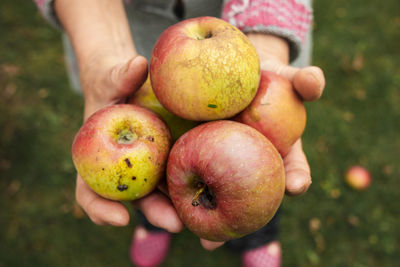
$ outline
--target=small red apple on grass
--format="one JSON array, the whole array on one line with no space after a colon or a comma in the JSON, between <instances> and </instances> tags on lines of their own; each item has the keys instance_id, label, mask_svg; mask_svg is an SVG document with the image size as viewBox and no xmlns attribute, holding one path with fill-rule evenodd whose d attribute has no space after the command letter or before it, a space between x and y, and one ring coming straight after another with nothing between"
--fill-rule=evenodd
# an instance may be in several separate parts
<instances>
[{"instance_id":1,"label":"small red apple on grass","mask_svg":"<svg viewBox=\"0 0 400 267\"><path fill-rule=\"evenodd\" d=\"M272 142L282 156L286 155L292 146L301 136L305 128L306 122L306 111L302 101L295 91L290 82L284 78L271 72L262 71L260 85L257 93L251 104L234 119L246 124L258 130Z\"/></svg>"},{"instance_id":2,"label":"small red apple on grass","mask_svg":"<svg viewBox=\"0 0 400 267\"><path fill-rule=\"evenodd\" d=\"M198 122L186 120L179 117L173 114L164 108L160 103L156 97L153 91L151 85L149 77L141 88L135 92L135 93L130 99L128 103L137 105L142 107L147 108L158 114L165 122L169 128L172 136L172 140L175 141L182 135L189 130L193 128L199 124Z\"/></svg>"},{"instance_id":3,"label":"small red apple on grass","mask_svg":"<svg viewBox=\"0 0 400 267\"><path fill-rule=\"evenodd\" d=\"M179 216L183 222L193 233L202 238L213 241L224 241L240 237L260 229L272 218L280 205L285 191L285 176L283 164L281 157L273 145L258 131L246 125L232 121L216 121L206 123L196 127L180 137L171 150L167 165L167 180L170 197Z\"/></svg>"},{"instance_id":4,"label":"small red apple on grass","mask_svg":"<svg viewBox=\"0 0 400 267\"><path fill-rule=\"evenodd\" d=\"M220 19L212 17L200 17L183 21L170 27L163 32L154 46L150 66L151 83L155 94L162 105L171 112L182 118L198 121L207 121L232 117L249 105L256 93L260 78L260 66L258 54L248 38L239 30L232 25Z\"/></svg>"},{"instance_id":5,"label":"small red apple on grass","mask_svg":"<svg viewBox=\"0 0 400 267\"><path fill-rule=\"evenodd\" d=\"M105 198L116 200L133 200L144 196L152 191L163 176L171 142L169 130L163 121L154 113L144 108L127 104L121 104L106 107L96 112L86 121L77 134L72 145L72 155L76 169L85 182L97 193Z\"/></svg>"},{"instance_id":6,"label":"small red apple on grass","mask_svg":"<svg viewBox=\"0 0 400 267\"><path fill-rule=\"evenodd\" d=\"M368 188L370 186L371 182L371 176L368 170L361 166L356 165L351 167L347 170L347 171L345 175L345 179L348 185L354 189L359 190L364 190Z\"/></svg>"}]
</instances>

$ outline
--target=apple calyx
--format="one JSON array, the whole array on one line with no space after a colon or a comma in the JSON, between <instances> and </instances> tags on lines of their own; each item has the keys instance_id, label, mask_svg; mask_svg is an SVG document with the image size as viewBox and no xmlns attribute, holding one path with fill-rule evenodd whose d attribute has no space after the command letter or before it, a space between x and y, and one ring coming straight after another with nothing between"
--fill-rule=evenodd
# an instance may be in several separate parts
<instances>
[{"instance_id":1,"label":"apple calyx","mask_svg":"<svg viewBox=\"0 0 400 267\"><path fill-rule=\"evenodd\" d=\"M216 203L214 193L213 195L211 191L206 184L202 182L198 182L196 185L197 190L193 198L192 199L192 204L195 208L201 204L206 208L209 209L215 209L216 207Z\"/></svg>"},{"instance_id":2,"label":"apple calyx","mask_svg":"<svg viewBox=\"0 0 400 267\"><path fill-rule=\"evenodd\" d=\"M119 144L130 144L137 140L138 138L138 136L133 132L129 129L125 129L120 132L119 131L117 142Z\"/></svg>"},{"instance_id":3,"label":"apple calyx","mask_svg":"<svg viewBox=\"0 0 400 267\"><path fill-rule=\"evenodd\" d=\"M202 28L197 28L197 27L193 29L187 29L187 33L186 31L187 36L193 39L197 40L201 40L208 39L214 36L211 30L206 29Z\"/></svg>"}]
</instances>

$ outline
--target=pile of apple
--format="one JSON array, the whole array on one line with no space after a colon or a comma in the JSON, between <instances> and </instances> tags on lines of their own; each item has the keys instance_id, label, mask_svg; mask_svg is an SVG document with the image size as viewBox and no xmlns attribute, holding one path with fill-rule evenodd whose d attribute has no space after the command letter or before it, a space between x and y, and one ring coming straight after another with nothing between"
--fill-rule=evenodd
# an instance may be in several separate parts
<instances>
[{"instance_id":1,"label":"pile of apple","mask_svg":"<svg viewBox=\"0 0 400 267\"><path fill-rule=\"evenodd\" d=\"M150 79L130 98L129 103L105 107L91 116L77 133L72 148L73 160L78 172L89 186L100 195L109 199L122 201L138 199L152 192L163 178L167 180L169 196L183 223L198 236L211 241L223 241L240 237L255 231L264 226L273 216L281 203L285 189L285 174L282 158L304 130L306 117L303 104L287 80L272 73L261 71L257 52L245 35L235 27L217 18L202 17L184 21L172 26L163 32L154 47L150 65Z\"/></svg>"}]
</instances>

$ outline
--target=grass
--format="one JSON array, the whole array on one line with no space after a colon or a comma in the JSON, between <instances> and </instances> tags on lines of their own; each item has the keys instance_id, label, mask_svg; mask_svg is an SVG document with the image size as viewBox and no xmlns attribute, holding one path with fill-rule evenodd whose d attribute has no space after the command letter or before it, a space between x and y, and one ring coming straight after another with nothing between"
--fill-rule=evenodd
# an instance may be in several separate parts
<instances>
[{"instance_id":1,"label":"grass","mask_svg":"<svg viewBox=\"0 0 400 267\"><path fill-rule=\"evenodd\" d=\"M400 215L398 186L400 149L400 54L398 48L400 41L400 2L396 0L379 1L343 0L331 1L315 1L314 64L324 68L327 81L326 91L320 101L307 103L308 123L304 138L304 147L312 169L313 183L308 193L300 197L286 197L283 206L280 238L283 246L284 266L400 266ZM128 248L134 224L124 228L100 227L91 223L74 202L74 185L75 173L70 154L72 140L81 123L83 99L70 89L65 72L60 34L43 21L33 3L19 0L0 1L0 209L0 266L129 266ZM172 249L164 266L240 266L240 257L223 247L212 253L202 250L198 240L187 230L173 238ZM345 185L342 174L353 164L360 164L368 168L373 178L372 186L366 191L358 193Z\"/></svg>"}]
</instances>

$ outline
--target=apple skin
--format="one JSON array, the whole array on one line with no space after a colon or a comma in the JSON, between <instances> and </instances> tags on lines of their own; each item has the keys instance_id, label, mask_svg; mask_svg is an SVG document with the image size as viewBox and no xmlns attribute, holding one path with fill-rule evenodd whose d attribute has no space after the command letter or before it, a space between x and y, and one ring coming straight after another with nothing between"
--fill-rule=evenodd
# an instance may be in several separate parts
<instances>
[{"instance_id":1,"label":"apple skin","mask_svg":"<svg viewBox=\"0 0 400 267\"><path fill-rule=\"evenodd\" d=\"M347 171L345 175L345 179L348 185L354 189L361 191L366 189L370 186L371 182L371 176L367 169L361 166L356 165L351 167L347 170Z\"/></svg>"},{"instance_id":2,"label":"apple skin","mask_svg":"<svg viewBox=\"0 0 400 267\"><path fill-rule=\"evenodd\" d=\"M158 100L155 95L151 86L150 78L148 78L141 88L135 92L133 96L129 99L128 103L137 105L151 110L160 116L166 123L170 130L173 142L175 141L182 135L189 130L193 128L199 124L199 122L192 121L183 119L173 114L164 108Z\"/></svg>"},{"instance_id":3,"label":"apple skin","mask_svg":"<svg viewBox=\"0 0 400 267\"><path fill-rule=\"evenodd\" d=\"M232 117L249 105L256 93L260 78L260 64L258 55L254 47L246 36L239 30L232 25L220 19L212 17L200 17L182 21L168 28L161 34L154 47L150 65L150 74L153 90L161 104L169 111L182 118L195 121L207 121Z\"/></svg>"},{"instance_id":4,"label":"apple skin","mask_svg":"<svg viewBox=\"0 0 400 267\"><path fill-rule=\"evenodd\" d=\"M170 197L179 216L188 229L200 237L212 241L224 241L241 237L257 230L264 226L274 215L281 203L285 189L285 176L282 158L272 144L258 131L246 125L237 122L221 120L202 124L187 132L175 143L170 152L167 165L167 181ZM206 188L198 197L197 207L192 204L193 199L200 187Z\"/></svg>"},{"instance_id":5,"label":"apple skin","mask_svg":"<svg viewBox=\"0 0 400 267\"><path fill-rule=\"evenodd\" d=\"M138 199L153 191L164 174L166 162L171 144L171 138L169 130L163 121L154 113L144 108L127 104L108 106L96 112L88 119L77 133L72 146L72 153L73 161L78 172L86 183L97 193L107 199L125 201Z\"/></svg>"},{"instance_id":6,"label":"apple skin","mask_svg":"<svg viewBox=\"0 0 400 267\"><path fill-rule=\"evenodd\" d=\"M256 95L251 104L235 118L236 121L244 123L256 129L268 138L275 146L282 156L285 156L289 151L292 145L300 138L304 131L306 124L306 111L303 102L297 94L289 81L283 77L268 71L262 71L260 84Z\"/></svg>"}]
</instances>

